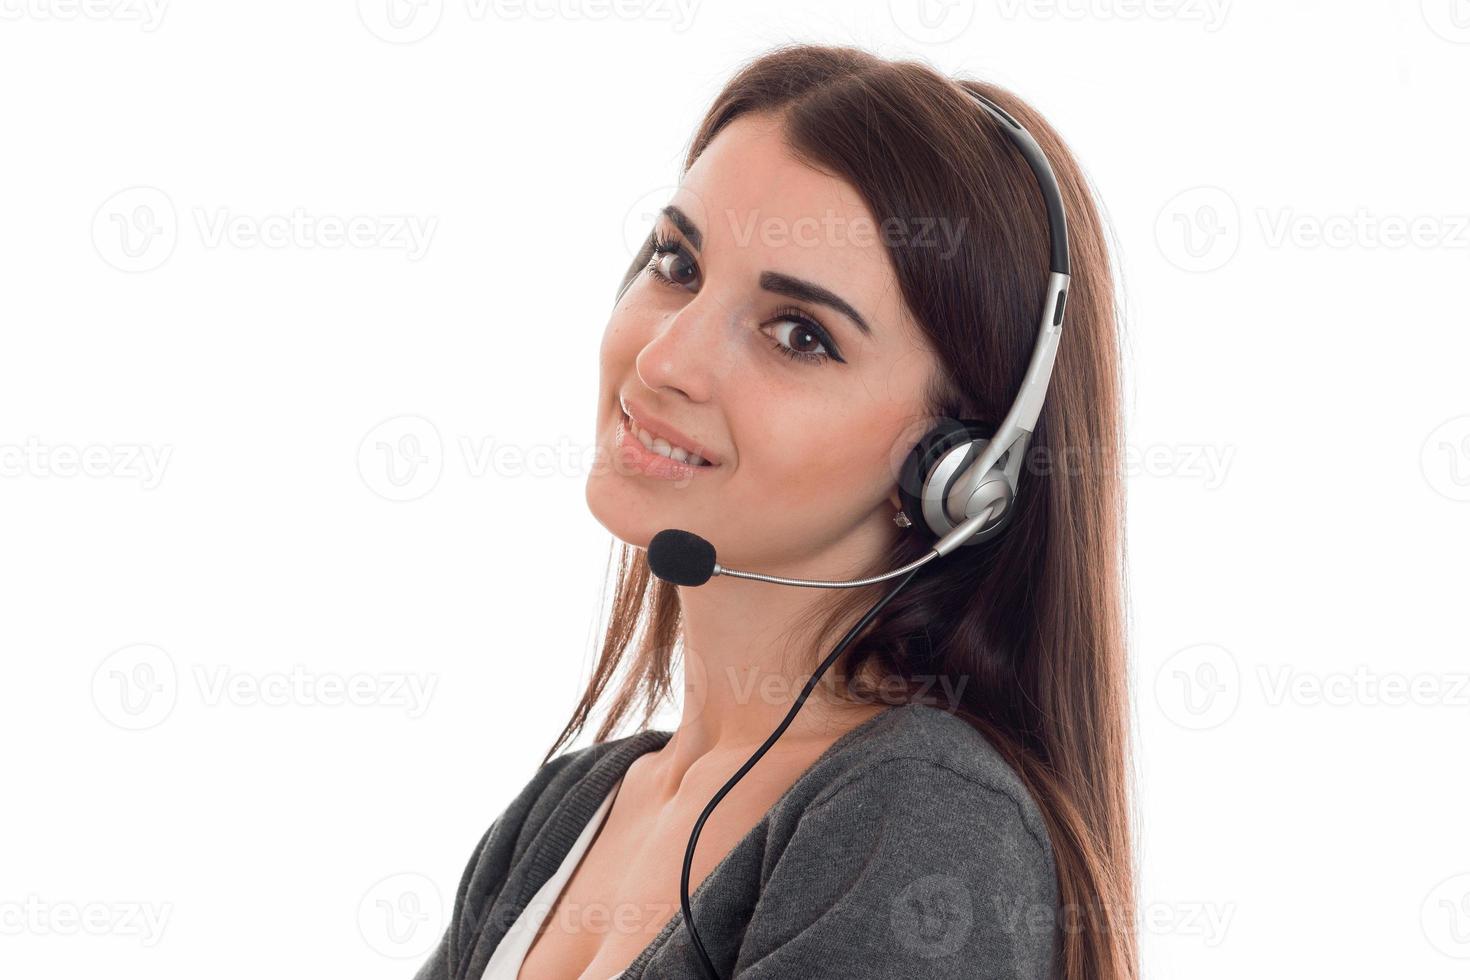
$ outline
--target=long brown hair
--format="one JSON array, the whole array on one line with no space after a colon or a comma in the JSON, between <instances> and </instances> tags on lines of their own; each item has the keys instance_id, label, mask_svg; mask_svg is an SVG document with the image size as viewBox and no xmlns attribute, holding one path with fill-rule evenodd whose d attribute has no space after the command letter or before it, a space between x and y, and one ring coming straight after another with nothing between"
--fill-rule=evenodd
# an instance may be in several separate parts
<instances>
[{"instance_id":1,"label":"long brown hair","mask_svg":"<svg viewBox=\"0 0 1470 980\"><path fill-rule=\"evenodd\" d=\"M959 85L986 96L1022 123L1042 146L1060 185L1068 220L1072 273L1064 331L1045 408L1026 455L1015 513L1002 535L929 565L881 611L832 668L834 676L886 678L881 692L848 682L851 699L892 701L894 677L907 692L897 702L933 696L933 678L948 678L959 697L944 705L980 730L1019 773L1047 820L1058 873L1061 933L1057 972L1067 980L1130 980L1137 976L1128 753L1119 320L1103 224L1083 172L1061 138L1036 111L1005 89L981 81L950 79L920 61L891 61L851 47L795 44L776 48L742 67L714 100L686 154L685 172L723 127L745 112L772 112L782 119L787 143L800 160L852 183L878 222L895 217L903 228L918 227L920 216L941 216L967 230L941 260L932 248L888 247L905 302L943 367L925 394L933 415L999 422L1016 395L1035 339L1048 264L1047 223L1031 171L989 115ZM672 663L681 628L678 588L650 575L644 550L614 542L616 588L600 655L575 712L545 760L576 735L623 667L595 740L605 741L637 710L645 727L672 689ZM836 591L818 636L834 636L872 605L881 586ZM924 555L930 543L915 528L853 578L881 574ZM650 259L647 244L622 281L625 290Z\"/></svg>"}]
</instances>

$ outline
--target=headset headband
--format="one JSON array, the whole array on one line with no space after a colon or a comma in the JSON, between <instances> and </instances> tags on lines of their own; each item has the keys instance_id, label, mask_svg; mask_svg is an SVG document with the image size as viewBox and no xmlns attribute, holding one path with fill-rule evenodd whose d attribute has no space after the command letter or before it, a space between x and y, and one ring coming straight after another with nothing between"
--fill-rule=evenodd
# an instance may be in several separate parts
<instances>
[{"instance_id":1,"label":"headset headband","mask_svg":"<svg viewBox=\"0 0 1470 980\"><path fill-rule=\"evenodd\" d=\"M1050 268L1035 347L1015 401L975 462L956 480L946 498L969 502L986 476L1008 452L1005 474L1013 488L1017 486L1025 446L1034 430L1045 399L1060 338L1070 274L1066 219L1060 189L1046 156L1029 132L1004 110L985 96L960 86L996 119L1031 168L1043 199L1049 227ZM963 542L946 536L936 546L942 555ZM965 518L978 517L978 512L964 514Z\"/></svg>"}]
</instances>

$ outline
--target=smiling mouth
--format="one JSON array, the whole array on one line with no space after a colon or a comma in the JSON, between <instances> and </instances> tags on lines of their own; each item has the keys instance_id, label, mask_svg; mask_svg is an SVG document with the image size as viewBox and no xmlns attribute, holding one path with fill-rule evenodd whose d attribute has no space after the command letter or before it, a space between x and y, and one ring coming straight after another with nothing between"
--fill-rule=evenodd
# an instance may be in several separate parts
<instances>
[{"instance_id":1,"label":"smiling mouth","mask_svg":"<svg viewBox=\"0 0 1470 980\"><path fill-rule=\"evenodd\" d=\"M717 465L682 447L676 446L661 438L654 436L639 426L627 413L623 411L622 418L630 433L649 451L692 466L709 468Z\"/></svg>"}]
</instances>

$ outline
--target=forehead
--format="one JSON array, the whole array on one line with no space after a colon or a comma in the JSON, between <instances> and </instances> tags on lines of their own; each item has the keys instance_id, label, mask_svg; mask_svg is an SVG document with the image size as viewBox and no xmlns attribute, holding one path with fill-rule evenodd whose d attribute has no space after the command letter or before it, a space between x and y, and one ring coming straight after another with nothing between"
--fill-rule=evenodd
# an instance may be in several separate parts
<instances>
[{"instance_id":1,"label":"forehead","mask_svg":"<svg viewBox=\"0 0 1470 980\"><path fill-rule=\"evenodd\" d=\"M700 253L707 272L713 277L727 274L740 277L753 286L762 271L770 270L809 280L844 297L873 327L875 342L912 337L880 228L855 188L842 178L817 171L794 157L783 140L781 123L772 115L745 114L736 118L719 133L690 168L670 202L688 215L701 231Z\"/></svg>"}]
</instances>

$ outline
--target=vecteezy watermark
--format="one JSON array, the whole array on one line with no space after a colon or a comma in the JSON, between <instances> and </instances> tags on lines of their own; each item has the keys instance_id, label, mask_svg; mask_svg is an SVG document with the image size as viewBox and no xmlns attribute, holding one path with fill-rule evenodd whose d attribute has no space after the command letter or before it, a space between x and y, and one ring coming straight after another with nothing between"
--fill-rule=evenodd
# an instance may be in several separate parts
<instances>
[{"instance_id":1,"label":"vecteezy watermark","mask_svg":"<svg viewBox=\"0 0 1470 980\"><path fill-rule=\"evenodd\" d=\"M417 415L403 415L385 420L368 431L359 443L357 457L359 474L365 485L383 499L400 502L419 499L436 487L444 468L444 447L438 429L430 420Z\"/></svg>"},{"instance_id":2,"label":"vecteezy watermark","mask_svg":"<svg viewBox=\"0 0 1470 980\"><path fill-rule=\"evenodd\" d=\"M1470 415L1462 415L1445 421L1435 428L1426 439L1421 450L1421 470L1429 486L1443 497L1458 502L1470 501Z\"/></svg>"},{"instance_id":3,"label":"vecteezy watermark","mask_svg":"<svg viewBox=\"0 0 1470 980\"><path fill-rule=\"evenodd\" d=\"M1043 446L1029 446L1022 462L1022 471L1033 474L1064 477L1082 474L1091 466L1104 464L1109 458L1120 457L1121 471L1126 477L1175 478L1197 480L1209 491L1223 485L1236 452L1237 446L1200 443L1157 443L1143 446L1130 444L1123 447L1121 454L1103 447L1073 444L1056 449Z\"/></svg>"},{"instance_id":4,"label":"vecteezy watermark","mask_svg":"<svg viewBox=\"0 0 1470 980\"><path fill-rule=\"evenodd\" d=\"M1252 678L1255 684L1248 684L1235 655L1217 644L1198 644L1176 652L1161 665L1155 677L1155 699L1166 718L1183 729L1200 730L1218 727L1231 719L1248 694L1264 708L1359 708L1370 709L1404 707L1470 709L1470 671L1379 671L1364 663L1325 671L1282 662L1256 664Z\"/></svg>"},{"instance_id":5,"label":"vecteezy watermark","mask_svg":"<svg viewBox=\"0 0 1470 980\"><path fill-rule=\"evenodd\" d=\"M970 678L967 674L958 676L925 674L885 675L875 679L850 677L845 678L829 670L818 679L818 685L831 690L844 685L850 692L859 684L892 703L901 698L908 702L934 706L958 704ZM724 667L724 680L737 704L745 705L752 704L781 705L791 703L810 679L810 675L790 676L754 665L744 668ZM701 684L707 682L701 674Z\"/></svg>"},{"instance_id":6,"label":"vecteezy watermark","mask_svg":"<svg viewBox=\"0 0 1470 980\"><path fill-rule=\"evenodd\" d=\"M428 710L438 682L438 675L391 671L364 671L347 674L309 670L299 663L284 671L240 671L226 664L195 664L189 670L194 694L203 707L336 708L386 708L400 710L410 719L420 719ZM93 672L91 694L94 705L103 719L124 730L139 731L155 727L172 715L181 695L180 675L170 654L153 644L135 644L110 653Z\"/></svg>"},{"instance_id":7,"label":"vecteezy watermark","mask_svg":"<svg viewBox=\"0 0 1470 980\"><path fill-rule=\"evenodd\" d=\"M864 214L849 214L830 208L819 214L807 214L796 217L762 213L760 209L725 209L714 217L728 230L733 246L744 249L754 244L768 248L815 247L826 249L846 247L903 249L932 251L938 259L949 261L957 252L969 224L969 216L955 219L947 215L888 216L879 220ZM667 207L678 209L708 242L715 229L708 206L691 190L676 186L661 186L639 196L625 213L623 221L623 243L630 256L638 254L649 241L650 229ZM680 199L677 205L669 204L676 195Z\"/></svg>"},{"instance_id":8,"label":"vecteezy watermark","mask_svg":"<svg viewBox=\"0 0 1470 980\"><path fill-rule=\"evenodd\" d=\"M1402 249L1470 249L1470 213L1418 214L1379 213L1361 207L1346 213L1314 213L1287 206L1253 208L1255 231L1265 248L1387 250ZM1248 224L1241 219L1241 209L1232 194L1220 187L1203 186L1181 191L1163 205L1155 221L1155 240L1162 255L1174 266L1189 272L1208 272L1224 267L1237 253Z\"/></svg>"},{"instance_id":9,"label":"vecteezy watermark","mask_svg":"<svg viewBox=\"0 0 1470 980\"><path fill-rule=\"evenodd\" d=\"M68 443L44 443L32 434L22 444L0 443L0 478L69 478L80 476L97 479L106 478L137 480L142 489L151 490L160 485L174 446L126 443L77 445Z\"/></svg>"},{"instance_id":10,"label":"vecteezy watermark","mask_svg":"<svg viewBox=\"0 0 1470 980\"><path fill-rule=\"evenodd\" d=\"M1421 15L1430 29L1443 40L1458 44L1470 44L1470 8L1464 0L1420 0Z\"/></svg>"},{"instance_id":11,"label":"vecteezy watermark","mask_svg":"<svg viewBox=\"0 0 1470 980\"><path fill-rule=\"evenodd\" d=\"M1165 716L1181 728L1199 730L1215 728L1229 720L1238 708L1241 697L1241 674L1238 662L1230 651L1218 644L1204 643L1180 649L1165 660L1156 673L1154 687L1156 701Z\"/></svg>"},{"instance_id":12,"label":"vecteezy watermark","mask_svg":"<svg viewBox=\"0 0 1470 980\"><path fill-rule=\"evenodd\" d=\"M973 21L976 10L976 0L889 0L888 7L890 17L894 24L903 34L920 43L939 44L954 40L963 34Z\"/></svg>"},{"instance_id":13,"label":"vecteezy watermark","mask_svg":"<svg viewBox=\"0 0 1470 980\"><path fill-rule=\"evenodd\" d=\"M1347 707L1405 706L1470 708L1470 672L1428 672L1408 673L1375 671L1363 663L1346 670L1318 671L1302 670L1291 664L1260 664L1256 670L1265 705L1276 708L1283 705Z\"/></svg>"},{"instance_id":14,"label":"vecteezy watermark","mask_svg":"<svg viewBox=\"0 0 1470 980\"><path fill-rule=\"evenodd\" d=\"M254 673L236 671L226 665L195 664L192 673L203 704L210 707L226 704L241 707L261 705L273 707L297 706L308 707L386 707L402 709L409 719L419 719L427 710L438 681L437 675L399 672L360 672L347 675L307 671L300 663L285 671Z\"/></svg>"},{"instance_id":15,"label":"vecteezy watermark","mask_svg":"<svg viewBox=\"0 0 1470 980\"><path fill-rule=\"evenodd\" d=\"M1428 892L1421 906L1421 927L1428 942L1441 954L1456 959L1470 959L1470 873L1460 873L1445 879L1437 884Z\"/></svg>"},{"instance_id":16,"label":"vecteezy watermark","mask_svg":"<svg viewBox=\"0 0 1470 980\"><path fill-rule=\"evenodd\" d=\"M699 0L461 0L451 6L455 14L475 23L491 20L499 22L534 21L636 21L669 23L675 33L682 33L692 25ZM362 24L376 37L392 44L410 44L424 39L435 31L444 17L445 0L358 0L358 14Z\"/></svg>"},{"instance_id":17,"label":"vecteezy watermark","mask_svg":"<svg viewBox=\"0 0 1470 980\"><path fill-rule=\"evenodd\" d=\"M47 901L34 893L19 900L0 900L0 936L67 936L84 935L135 938L145 947L153 947L160 941L173 911L173 902L158 903L127 901Z\"/></svg>"},{"instance_id":18,"label":"vecteezy watermark","mask_svg":"<svg viewBox=\"0 0 1470 980\"><path fill-rule=\"evenodd\" d=\"M974 927L974 905L969 884L960 877L944 873L933 873L914 880L898 891L890 901L889 923L892 934L899 944L912 954L925 959L951 956L963 947Z\"/></svg>"},{"instance_id":19,"label":"vecteezy watermark","mask_svg":"<svg viewBox=\"0 0 1470 980\"><path fill-rule=\"evenodd\" d=\"M1269 247L1378 249L1423 248L1470 248L1470 214L1426 214L1414 215L1378 214L1361 207L1348 214L1321 215L1301 212L1292 207L1256 208L1257 220L1265 242Z\"/></svg>"},{"instance_id":20,"label":"vecteezy watermark","mask_svg":"<svg viewBox=\"0 0 1470 980\"><path fill-rule=\"evenodd\" d=\"M1041 933L1054 923L1061 932L1075 934L1085 929L1097 932L1138 928L1149 934L1196 937L1207 947L1214 948L1223 943L1238 910L1235 902L1191 901L1151 901L1136 910L1131 906L1121 908L1103 902L1069 903L1059 906L1037 904L1007 895L995 895L993 898L1002 928L1008 933L1016 934L1026 931Z\"/></svg>"},{"instance_id":21,"label":"vecteezy watermark","mask_svg":"<svg viewBox=\"0 0 1470 980\"><path fill-rule=\"evenodd\" d=\"M161 25L168 0L0 0L0 21L74 21L79 19L94 21L113 21L121 23L136 23L143 32L152 32Z\"/></svg>"},{"instance_id":22,"label":"vecteezy watermark","mask_svg":"<svg viewBox=\"0 0 1470 980\"><path fill-rule=\"evenodd\" d=\"M359 903L357 915L359 931L368 946L383 956L395 959L422 958L431 950L444 928L444 905L440 891L433 881L421 874L404 872L385 877L367 889Z\"/></svg>"},{"instance_id":23,"label":"vecteezy watermark","mask_svg":"<svg viewBox=\"0 0 1470 980\"><path fill-rule=\"evenodd\" d=\"M1241 224L1239 210L1232 196L1223 189L1215 186L1199 186L1179 192L1162 206L1155 220L1155 241L1162 255L1175 266L1185 271L1204 272L1220 268L1234 256L1241 239Z\"/></svg>"},{"instance_id":24,"label":"vecteezy watermark","mask_svg":"<svg viewBox=\"0 0 1470 980\"><path fill-rule=\"evenodd\" d=\"M197 245L206 249L382 250L402 252L409 261L419 261L427 253L438 225L438 217L407 214L353 214L315 213L302 206L264 214L244 212L225 206L195 206L189 212ZM98 254L105 262L123 272L144 272L160 267L174 252L180 237L180 221L171 197L159 188L139 185L119 191L102 203L93 215L92 240Z\"/></svg>"},{"instance_id":25,"label":"vecteezy watermark","mask_svg":"<svg viewBox=\"0 0 1470 980\"><path fill-rule=\"evenodd\" d=\"M152 728L166 719L174 709L178 698L178 674L172 659L167 652L152 644L134 644L115 651L107 656L95 670L92 679L92 701L105 719L120 728L136 731Z\"/></svg>"},{"instance_id":26,"label":"vecteezy watermark","mask_svg":"<svg viewBox=\"0 0 1470 980\"><path fill-rule=\"evenodd\" d=\"M1141 21L1173 21L1202 24L1206 33L1213 33L1223 26L1231 4L1229 0L998 0L998 8L1003 19L1014 20L1022 17L1038 20Z\"/></svg>"},{"instance_id":27,"label":"vecteezy watermark","mask_svg":"<svg viewBox=\"0 0 1470 980\"><path fill-rule=\"evenodd\" d=\"M357 5L359 19L367 30L380 39L394 44L409 44L423 39L434 31L443 17L444 0L358 0Z\"/></svg>"},{"instance_id":28,"label":"vecteezy watermark","mask_svg":"<svg viewBox=\"0 0 1470 980\"><path fill-rule=\"evenodd\" d=\"M125 272L144 272L158 267L170 257L177 243L178 235L177 213L169 196L158 188L140 185L120 190L102 203L94 213L91 232L93 243L100 257L115 268Z\"/></svg>"},{"instance_id":29,"label":"vecteezy watermark","mask_svg":"<svg viewBox=\"0 0 1470 980\"><path fill-rule=\"evenodd\" d=\"M746 214L727 208L724 214L737 247L748 247L754 239L765 247L871 247L880 243L892 248L933 249L940 260L951 259L958 248L969 219L965 216L955 222L946 216L889 217L878 223L863 215L853 218L828 209L822 216L807 215L793 220L773 215L761 216L758 208Z\"/></svg>"},{"instance_id":30,"label":"vecteezy watermark","mask_svg":"<svg viewBox=\"0 0 1470 980\"><path fill-rule=\"evenodd\" d=\"M460 434L447 443L432 420L416 415L402 415L379 422L364 435L357 448L357 469L364 486L383 499L398 503L421 499L437 487L446 469L470 479L581 479L608 471L628 472L621 453L603 452L595 443L564 437L553 442L525 443L483 435ZM675 488L689 485L693 476L668 482Z\"/></svg>"},{"instance_id":31,"label":"vecteezy watermark","mask_svg":"<svg viewBox=\"0 0 1470 980\"><path fill-rule=\"evenodd\" d=\"M357 215L312 214L302 207L295 207L288 213L257 215L235 212L225 206L211 209L195 208L193 212L202 243L208 248L231 247L241 249L260 247L272 248L331 249L341 248L399 250L412 262L425 256L438 223L438 217L407 214Z\"/></svg>"}]
</instances>

